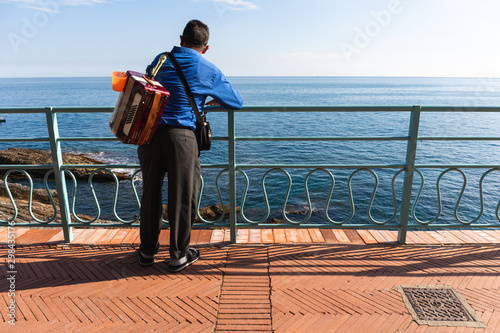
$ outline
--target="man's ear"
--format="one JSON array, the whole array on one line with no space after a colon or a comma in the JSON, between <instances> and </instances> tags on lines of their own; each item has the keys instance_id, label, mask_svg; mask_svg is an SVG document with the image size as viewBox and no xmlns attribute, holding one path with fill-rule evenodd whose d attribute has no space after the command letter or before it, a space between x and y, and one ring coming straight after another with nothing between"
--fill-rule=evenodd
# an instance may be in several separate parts
<instances>
[{"instance_id":1,"label":"man's ear","mask_svg":"<svg viewBox=\"0 0 500 333\"><path fill-rule=\"evenodd\" d=\"M202 53L203 54L204 54L208 51L209 47L209 45L206 45L203 50Z\"/></svg>"},{"instance_id":2,"label":"man's ear","mask_svg":"<svg viewBox=\"0 0 500 333\"><path fill-rule=\"evenodd\" d=\"M184 44L184 39L182 35L180 37L180 46L183 46Z\"/></svg>"}]
</instances>

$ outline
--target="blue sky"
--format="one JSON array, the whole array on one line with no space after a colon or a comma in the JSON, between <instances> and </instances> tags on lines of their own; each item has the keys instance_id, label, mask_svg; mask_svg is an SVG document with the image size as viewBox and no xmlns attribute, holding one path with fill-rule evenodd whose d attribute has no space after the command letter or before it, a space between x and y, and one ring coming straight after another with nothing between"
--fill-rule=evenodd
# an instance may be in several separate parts
<instances>
[{"instance_id":1,"label":"blue sky","mask_svg":"<svg viewBox=\"0 0 500 333\"><path fill-rule=\"evenodd\" d=\"M166 51L179 44L179 36L188 20L195 18L208 23L211 33L210 48L205 57L217 65L229 76L264 75L277 76L431 76L500 77L500 0L234 0L0 0L0 77L108 76L115 70L143 70L159 52Z\"/></svg>"}]
</instances>

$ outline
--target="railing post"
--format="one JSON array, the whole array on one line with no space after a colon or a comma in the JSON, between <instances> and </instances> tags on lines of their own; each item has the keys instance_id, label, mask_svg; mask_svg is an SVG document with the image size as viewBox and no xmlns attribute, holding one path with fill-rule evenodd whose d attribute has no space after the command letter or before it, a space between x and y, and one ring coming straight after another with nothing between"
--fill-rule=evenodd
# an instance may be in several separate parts
<instances>
[{"instance_id":1,"label":"railing post","mask_svg":"<svg viewBox=\"0 0 500 333\"><path fill-rule=\"evenodd\" d=\"M421 106L413 106L411 113L409 129L409 138L407 146L406 165L406 169L404 175L403 193L400 216L400 227L398 231L398 242L401 244L405 244L406 240L408 225L411 202L412 186L415 167L415 162L418 134Z\"/></svg>"},{"instance_id":2,"label":"railing post","mask_svg":"<svg viewBox=\"0 0 500 333\"><path fill-rule=\"evenodd\" d=\"M236 244L237 233L237 229L236 222L237 218L236 201L236 166L235 143L235 111L231 110L228 110L228 157L229 179L230 222L230 241L232 244Z\"/></svg>"},{"instance_id":3,"label":"railing post","mask_svg":"<svg viewBox=\"0 0 500 333\"><path fill-rule=\"evenodd\" d=\"M64 173L62 168L63 162L59 139L59 133L58 129L57 116L50 107L46 107L46 117L48 128L52 158L52 162L59 202L59 206L61 217L61 222L63 227L64 241L67 242L71 242L73 237L72 230L69 226L71 219L68 200L67 191Z\"/></svg>"}]
</instances>

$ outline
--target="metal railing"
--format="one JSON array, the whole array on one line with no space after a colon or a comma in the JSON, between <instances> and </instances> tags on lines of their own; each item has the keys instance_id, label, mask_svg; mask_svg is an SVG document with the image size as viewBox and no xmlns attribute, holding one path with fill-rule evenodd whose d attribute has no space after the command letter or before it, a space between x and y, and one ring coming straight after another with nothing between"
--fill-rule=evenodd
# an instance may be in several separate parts
<instances>
[{"instance_id":1,"label":"metal railing","mask_svg":"<svg viewBox=\"0 0 500 333\"><path fill-rule=\"evenodd\" d=\"M227 163L215 164L202 164L203 169L222 169L216 176L215 184L221 204L225 207L219 183L222 176L227 173L229 205L229 221L224 218L224 213L214 221L205 220L198 214L202 223L197 223L194 227L229 227L232 242L236 241L237 228L365 228L385 228L398 230L398 242L406 243L406 235L409 228L500 228L500 199L495 211L495 217L485 223L480 221L484 213L484 200L483 185L485 178L500 170L500 161L495 164L416 164L417 141L500 141L500 136L478 137L449 136L443 137L419 136L420 115L425 112L473 112L500 113L500 107L433 107L411 106L362 107L314 106L249 106L240 110L230 111L211 107L211 112L227 113L227 136L215 136L213 141L227 141ZM97 227L138 226L139 216L129 220L121 218L116 211L120 183L112 170L118 168L135 170L129 178L138 208L140 204L134 180L140 171L138 164L63 164L61 142L116 141L115 137L64 137L59 134L58 113L112 113L113 107L58 107L54 108L0 108L0 114L44 114L47 122L48 137L0 138L0 142L49 142L52 156L52 165L0 165L0 170L7 170L4 176L4 183L15 214L9 219L0 221L0 225L13 224L17 217L18 209L9 189L9 177L14 172L20 172L27 178L30 186L29 211L35 223L16 223L17 226L63 227L65 241L72 241L72 227ZM408 135L398 136L283 136L237 136L235 116L239 112L248 113L276 113L311 112L315 113L348 112L386 112L409 113ZM250 142L337 142L341 141L400 142L406 145L404 163L356 164L303 163L297 164L238 163L236 144ZM442 214L440 185L444 175L455 171L463 177L463 185L454 209L454 223L436 223ZM75 194L77 182L71 171L77 169L92 169L88 181L98 214L90 220L81 219L75 211ZM54 210L53 216L47 220L40 220L31 212L33 183L28 171L35 169L50 169L45 176L44 182ZM476 218L467 221L459 217L458 211L466 188L467 176L461 169L486 169L479 180L479 212ZM426 169L445 169L438 175L436 183L438 211L434 218L425 221L418 218L416 213L424 185L424 176L421 171ZM102 223L99 219L101 213L99 201L94 191L93 178L96 173L102 171L110 173L115 184L113 203L113 214L117 222ZM371 213L379 182L376 170L394 170L391 186L393 213L389 219L379 222ZM331 171L338 169L351 170L347 185L350 216L338 222L330 216L332 194L335 186L335 178ZM269 222L271 212L265 180L272 173L282 173L287 180L286 193L280 211L285 223L277 224ZM289 169L310 170L303 181L307 205L305 217L297 221L290 217L287 208L293 177ZM367 215L368 223L353 221L356 206L352 185L353 177L361 173L371 175L375 183L368 203ZM251 219L244 212L250 182L248 172L254 169L266 171L260 181L266 210L263 218ZM309 191L309 178L316 173L324 175L331 181L320 224L311 220L314 209ZM59 211L61 223L55 223L57 212L56 204L51 195L47 179L53 173L59 200ZM237 175L244 178L243 195L237 195ZM73 194L68 196L66 174L71 178L73 185ZM198 203L200 207L204 186L203 180ZM417 175L421 184L415 187L414 180ZM402 186L396 183L403 176ZM401 196L396 195L396 191L401 191Z\"/></svg>"}]
</instances>

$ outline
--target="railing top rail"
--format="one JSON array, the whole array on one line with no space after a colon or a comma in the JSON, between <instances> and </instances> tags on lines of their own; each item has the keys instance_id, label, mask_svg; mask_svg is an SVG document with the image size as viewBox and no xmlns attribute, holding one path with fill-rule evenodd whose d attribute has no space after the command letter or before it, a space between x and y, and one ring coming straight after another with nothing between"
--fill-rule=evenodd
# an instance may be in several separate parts
<instances>
[{"instance_id":1,"label":"railing top rail","mask_svg":"<svg viewBox=\"0 0 500 333\"><path fill-rule=\"evenodd\" d=\"M46 109L45 108L35 107L0 107L0 113L4 114L19 113L46 113Z\"/></svg>"},{"instance_id":2,"label":"railing top rail","mask_svg":"<svg viewBox=\"0 0 500 333\"><path fill-rule=\"evenodd\" d=\"M500 107L496 106L404 106L315 106L277 105L279 106L270 105L268 106L245 106L238 110L234 110L234 112L408 112L414 110L415 107L419 108L421 112L500 112ZM100 106L78 107L58 106L56 107L0 107L0 113L8 114L9 113L46 113L48 108L55 113L105 113L114 111L114 106ZM229 111L221 107L206 107L211 112L226 112Z\"/></svg>"},{"instance_id":3,"label":"railing top rail","mask_svg":"<svg viewBox=\"0 0 500 333\"><path fill-rule=\"evenodd\" d=\"M293 106L280 105L276 106L245 106L241 109L234 111L237 112L408 112L413 110L413 106L306 106L308 105L300 106Z\"/></svg>"},{"instance_id":4,"label":"railing top rail","mask_svg":"<svg viewBox=\"0 0 500 333\"><path fill-rule=\"evenodd\" d=\"M500 112L500 107L496 106L422 106L421 111L424 112Z\"/></svg>"}]
</instances>

